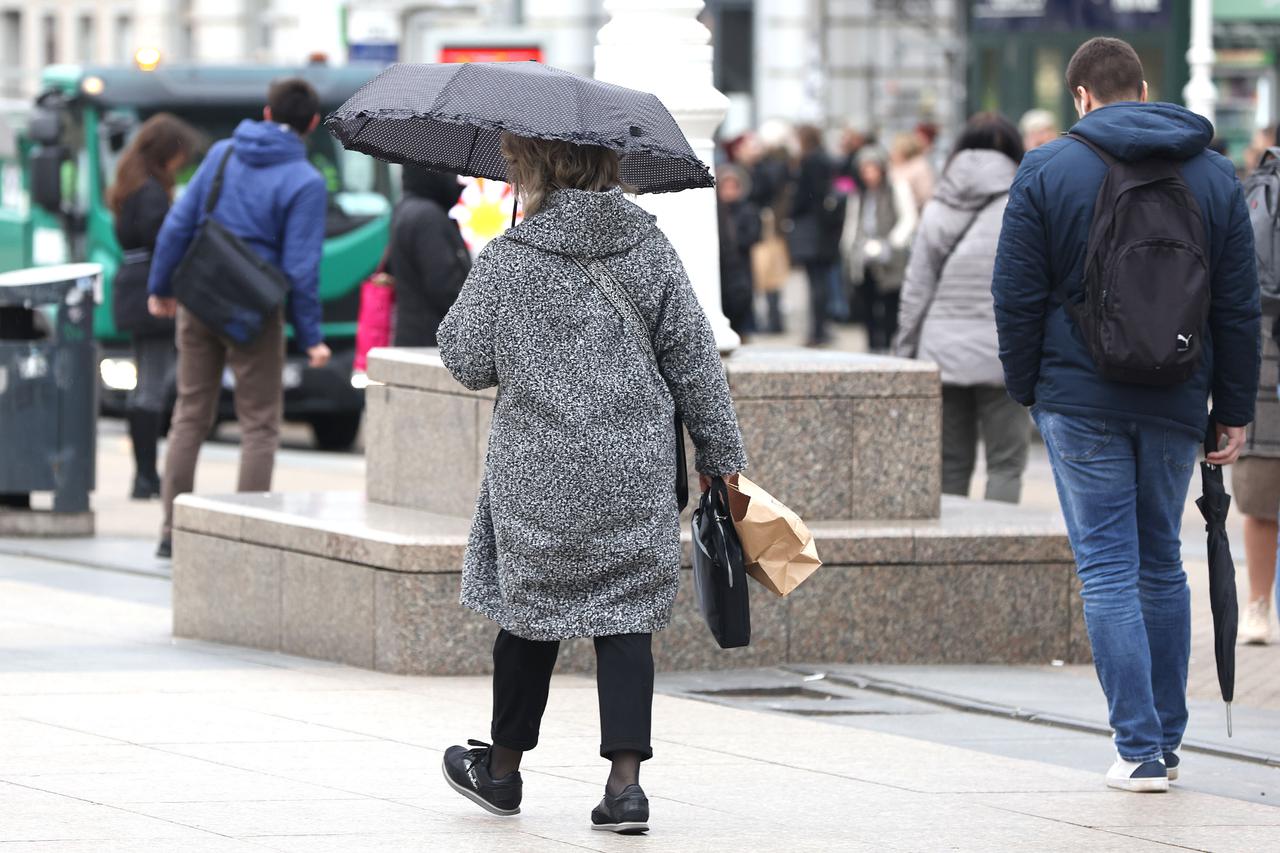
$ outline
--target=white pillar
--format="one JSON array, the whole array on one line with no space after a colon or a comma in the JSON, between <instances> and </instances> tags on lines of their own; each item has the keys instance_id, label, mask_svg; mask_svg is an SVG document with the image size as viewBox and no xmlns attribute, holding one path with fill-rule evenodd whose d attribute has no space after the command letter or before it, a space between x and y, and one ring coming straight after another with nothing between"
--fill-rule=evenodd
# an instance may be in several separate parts
<instances>
[{"instance_id":1,"label":"white pillar","mask_svg":"<svg viewBox=\"0 0 1280 853\"><path fill-rule=\"evenodd\" d=\"M714 88L710 31L697 19L705 4L700 0L605 0L604 7L611 17L599 33L595 56L597 79L656 94L668 108L699 158L709 165L714 162L713 135L728 111L728 99ZM654 215L681 257L701 304L711 322L721 352L733 351L741 342L723 314L720 295L718 224L714 189L700 189L671 194L641 195L637 201Z\"/></svg>"},{"instance_id":2,"label":"white pillar","mask_svg":"<svg viewBox=\"0 0 1280 853\"><path fill-rule=\"evenodd\" d=\"M1213 46L1212 0L1192 0L1190 44L1186 57L1190 67L1190 78L1183 91L1183 98L1188 109L1205 117L1211 122L1215 121L1215 107L1217 99L1217 90L1212 80L1212 74L1215 57Z\"/></svg>"}]
</instances>

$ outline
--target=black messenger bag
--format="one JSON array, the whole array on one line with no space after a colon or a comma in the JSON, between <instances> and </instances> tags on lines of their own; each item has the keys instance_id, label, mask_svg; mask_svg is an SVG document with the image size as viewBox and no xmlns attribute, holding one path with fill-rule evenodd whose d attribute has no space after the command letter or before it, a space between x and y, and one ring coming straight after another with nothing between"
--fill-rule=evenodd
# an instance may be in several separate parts
<instances>
[{"instance_id":1,"label":"black messenger bag","mask_svg":"<svg viewBox=\"0 0 1280 853\"><path fill-rule=\"evenodd\" d=\"M262 332L268 319L284 301L290 289L290 281L278 267L262 257L212 216L221 192L226 165L233 152L233 146L228 146L218 168L204 206L204 219L173 275L173 292L180 304L214 332L236 344L245 345L253 342Z\"/></svg>"}]
</instances>

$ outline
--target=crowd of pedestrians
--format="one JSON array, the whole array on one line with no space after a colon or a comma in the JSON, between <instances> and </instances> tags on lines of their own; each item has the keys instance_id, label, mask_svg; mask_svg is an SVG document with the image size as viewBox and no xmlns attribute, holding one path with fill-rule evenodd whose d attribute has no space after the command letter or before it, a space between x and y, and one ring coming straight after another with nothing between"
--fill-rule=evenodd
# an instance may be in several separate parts
<instances>
[{"instance_id":1,"label":"crowd of pedestrians","mask_svg":"<svg viewBox=\"0 0 1280 853\"><path fill-rule=\"evenodd\" d=\"M783 331L782 288L794 270L807 284L810 346L830 344L832 322L864 323L869 350L936 362L942 379L942 491L968 495L980 443L985 450L988 500L1018 502L1034 423L1045 442L1082 586L1085 620L1118 751L1106 784L1129 791L1162 791L1177 777L1186 716L1191 604L1181 558L1181 519L1199 450L1217 466L1242 461L1234 480L1245 527L1250 586L1241 638L1267 642L1280 510L1280 349L1262 326L1253 224L1233 165L1215 150L1209 121L1177 105L1150 102L1140 58L1123 40L1095 37L1076 50L1065 75L1080 121L1060 135L1053 114L1032 110L1017 125L995 112L972 115L939 160L937 127L924 123L881 146L873 134L848 128L833 153L818 127L770 125L729 144L718 185L722 305L742 336ZM593 636L598 654L604 756L612 762L604 800L591 818L598 829L641 830L649 818L639 768L651 755L652 633L668 624L680 566L674 417L678 412L693 439L702 478L734 476L747 462L714 337L679 261L652 217L624 198L619 154L604 147L504 135L501 153L517 183L526 218L473 261L449 212L462 193L457 175L406 166L385 260L398 294L394 344L439 347L446 367L469 389L502 386L463 573L462 603L497 622L492 739L448 750L443 769L453 788L498 815L520 810L522 753L535 748L560 640ZM323 177L307 162L305 140L320 122L316 90L300 79L273 84L262 121L246 121L211 149L178 202L169 206L176 174L196 155L196 133L170 115L151 117L125 152L109 196L125 258L114 292L117 325L133 334L140 382L129 402L138 498L163 492L165 517L160 553L168 556L173 499L193 486L197 453L215 418L225 366L235 375L235 408L243 430L240 490L269 491L281 415L285 320L315 367L326 363L317 290L327 196ZM209 259L212 222L282 275L288 291L253 338L240 340L174 297L175 270ZM634 361L597 318L603 296L641 334L653 363ZM177 373L177 398L163 480L155 470L156 442L170 373Z\"/></svg>"},{"instance_id":2,"label":"crowd of pedestrians","mask_svg":"<svg viewBox=\"0 0 1280 853\"><path fill-rule=\"evenodd\" d=\"M979 441L986 451L987 499L1018 502L1034 421L1044 439L1081 579L1086 622L1115 737L1117 756L1106 783L1130 791L1162 791L1178 776L1190 642L1190 600L1181 558L1181 519L1200 448L1210 463L1228 466L1244 453L1234 483L1245 524L1249 584L1240 639L1267 643L1275 575L1280 494L1280 424L1276 343L1262 328L1254 233L1240 181L1207 120L1177 105L1149 102L1141 60L1131 46L1115 38L1089 40L1074 54L1065 75L1080 120L1064 135L1051 112L1032 110L1016 125L998 114L976 114L964 126L935 174L930 126L894 137L887 151L861 129L845 130L837 153L828 151L817 128L801 126L772 146L751 137L728 147L727 155L768 189L755 198L787 240L791 265L808 280L809 346L829 342L829 323L850 320L865 324L869 350L936 362L943 384L943 491L968 495ZM1270 130L1245 157L1253 163L1276 138Z\"/></svg>"}]
</instances>

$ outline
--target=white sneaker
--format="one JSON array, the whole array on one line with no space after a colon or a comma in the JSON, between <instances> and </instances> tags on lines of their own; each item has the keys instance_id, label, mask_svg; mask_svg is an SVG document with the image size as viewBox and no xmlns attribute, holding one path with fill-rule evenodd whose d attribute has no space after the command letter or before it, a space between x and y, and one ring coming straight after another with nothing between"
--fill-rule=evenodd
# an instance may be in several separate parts
<instances>
[{"instance_id":1,"label":"white sneaker","mask_svg":"<svg viewBox=\"0 0 1280 853\"><path fill-rule=\"evenodd\" d=\"M1268 645L1270 638L1270 600L1266 597L1252 600L1246 607L1244 617L1238 633L1239 642L1248 645Z\"/></svg>"},{"instance_id":2,"label":"white sneaker","mask_svg":"<svg viewBox=\"0 0 1280 853\"><path fill-rule=\"evenodd\" d=\"M1169 791L1169 777L1164 763L1161 759L1145 762L1131 762L1119 757L1106 774L1106 786L1126 791L1148 793Z\"/></svg>"}]
</instances>

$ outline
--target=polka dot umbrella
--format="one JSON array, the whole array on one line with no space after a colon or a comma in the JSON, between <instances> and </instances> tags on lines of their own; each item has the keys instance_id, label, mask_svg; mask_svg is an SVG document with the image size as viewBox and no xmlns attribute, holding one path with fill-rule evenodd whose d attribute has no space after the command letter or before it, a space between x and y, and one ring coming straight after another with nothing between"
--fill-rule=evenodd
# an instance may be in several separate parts
<instances>
[{"instance_id":1,"label":"polka dot umbrella","mask_svg":"<svg viewBox=\"0 0 1280 853\"><path fill-rule=\"evenodd\" d=\"M622 178L638 192L669 192L715 185L707 166L698 159L667 109L656 96L587 78L535 62L502 63L393 64L360 89L324 122L344 147L392 162L409 163L490 179L509 180L499 146L502 133L608 147L620 153Z\"/></svg>"}]
</instances>

